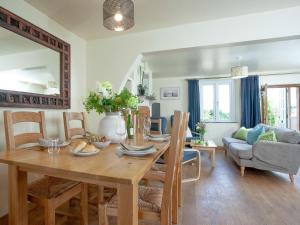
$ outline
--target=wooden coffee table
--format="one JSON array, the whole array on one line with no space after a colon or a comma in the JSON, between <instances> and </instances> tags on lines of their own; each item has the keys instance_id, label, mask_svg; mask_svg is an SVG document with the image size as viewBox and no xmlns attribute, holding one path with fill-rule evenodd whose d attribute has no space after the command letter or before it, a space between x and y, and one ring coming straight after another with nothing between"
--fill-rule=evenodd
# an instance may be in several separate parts
<instances>
[{"instance_id":1,"label":"wooden coffee table","mask_svg":"<svg viewBox=\"0 0 300 225\"><path fill-rule=\"evenodd\" d=\"M212 166L213 167L217 166L216 165L215 153L217 146L214 142L215 141L210 140L206 141L206 144L196 144L194 139L190 142L190 146L194 149L196 149L200 151L205 151L209 153L210 155Z\"/></svg>"}]
</instances>

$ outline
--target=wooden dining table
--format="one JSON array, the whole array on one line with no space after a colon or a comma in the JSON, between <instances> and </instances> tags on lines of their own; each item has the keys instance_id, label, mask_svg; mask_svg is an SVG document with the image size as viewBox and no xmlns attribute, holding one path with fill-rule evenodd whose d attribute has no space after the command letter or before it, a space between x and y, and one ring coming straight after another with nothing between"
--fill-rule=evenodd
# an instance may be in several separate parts
<instances>
[{"instance_id":1,"label":"wooden dining table","mask_svg":"<svg viewBox=\"0 0 300 225\"><path fill-rule=\"evenodd\" d=\"M156 154L140 157L136 157L126 156L119 153L119 144L112 144L106 148L100 150L99 154L93 156L83 157L76 156L71 153L72 145L62 148L58 155L53 155L49 154L46 148L39 147L35 147L10 151L6 151L0 152L0 163L8 164L9 168L9 186L10 204L9 211L11 218L10 225L28 225L27 190L27 173L36 173L61 178L102 186L116 188L118 199L118 225L138 225L138 185L141 180L154 163L168 150L169 142L156 143L135 139L131 143L147 145L154 144L157 149Z\"/></svg>"}]
</instances>

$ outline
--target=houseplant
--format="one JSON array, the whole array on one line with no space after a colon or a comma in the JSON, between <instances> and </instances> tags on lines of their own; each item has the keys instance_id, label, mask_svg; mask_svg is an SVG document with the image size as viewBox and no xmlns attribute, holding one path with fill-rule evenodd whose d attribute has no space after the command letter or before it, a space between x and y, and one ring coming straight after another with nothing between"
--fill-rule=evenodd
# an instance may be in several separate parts
<instances>
[{"instance_id":1,"label":"houseplant","mask_svg":"<svg viewBox=\"0 0 300 225\"><path fill-rule=\"evenodd\" d=\"M200 145L201 144L205 143L204 142L204 136L206 132L206 124L203 122L198 122L196 125L196 132L199 136Z\"/></svg>"},{"instance_id":2,"label":"houseplant","mask_svg":"<svg viewBox=\"0 0 300 225\"><path fill-rule=\"evenodd\" d=\"M97 91L91 91L84 101L85 110L89 113L92 111L94 111L100 115L105 113L105 116L100 120L98 128L98 134L105 136L113 142L111 143L119 143L126 139L126 131L125 122L123 116L126 117L130 111L136 111L138 106L138 98L127 89L123 89L120 93L113 92L111 83L107 82L98 83Z\"/></svg>"}]
</instances>

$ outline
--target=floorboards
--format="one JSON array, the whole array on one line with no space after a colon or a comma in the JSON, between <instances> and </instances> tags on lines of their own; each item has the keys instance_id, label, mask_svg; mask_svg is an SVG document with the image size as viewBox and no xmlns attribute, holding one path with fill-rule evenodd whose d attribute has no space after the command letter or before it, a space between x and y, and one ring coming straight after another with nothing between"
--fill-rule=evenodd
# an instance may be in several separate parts
<instances>
[{"instance_id":1,"label":"floorboards","mask_svg":"<svg viewBox=\"0 0 300 225\"><path fill-rule=\"evenodd\" d=\"M300 225L300 177L296 177L294 185L290 183L288 175L284 174L261 171L253 169L246 168L245 176L241 178L239 169L232 160L224 156L223 151L217 151L217 165L215 169L211 169L210 161L207 155L203 155L202 160L201 179L197 182L183 184L184 200L180 218L180 225ZM31 225L42 225L42 210L38 209L31 212ZM58 221L65 225L76 225L80 223L76 220L69 219L65 223L63 218L58 216ZM90 209L90 225L97 225L97 214ZM189 176L193 175L193 165L189 165L184 167L184 175ZM7 225L7 221L1 220L0 225ZM115 221L111 220L111 225L116 225Z\"/></svg>"}]
</instances>

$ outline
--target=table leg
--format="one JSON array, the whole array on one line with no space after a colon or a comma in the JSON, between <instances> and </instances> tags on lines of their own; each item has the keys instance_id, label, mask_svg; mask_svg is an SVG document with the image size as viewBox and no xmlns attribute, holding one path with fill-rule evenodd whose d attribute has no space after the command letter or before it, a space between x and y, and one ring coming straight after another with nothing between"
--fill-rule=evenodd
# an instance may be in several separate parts
<instances>
[{"instance_id":1,"label":"table leg","mask_svg":"<svg viewBox=\"0 0 300 225\"><path fill-rule=\"evenodd\" d=\"M117 189L118 199L118 225L138 225L138 184L120 184Z\"/></svg>"},{"instance_id":2,"label":"table leg","mask_svg":"<svg viewBox=\"0 0 300 225\"><path fill-rule=\"evenodd\" d=\"M27 194L27 172L22 171L21 172L17 166L15 166L9 165L8 169L9 181L9 225L28 225L28 215Z\"/></svg>"},{"instance_id":3,"label":"table leg","mask_svg":"<svg viewBox=\"0 0 300 225\"><path fill-rule=\"evenodd\" d=\"M212 159L211 157L212 163L212 167L215 167L216 165L215 151L217 150L213 149L211 155Z\"/></svg>"}]
</instances>

